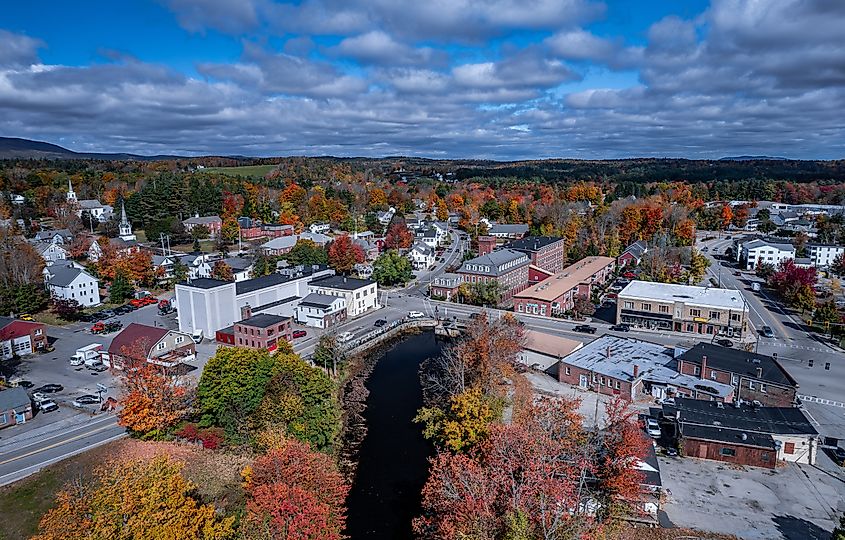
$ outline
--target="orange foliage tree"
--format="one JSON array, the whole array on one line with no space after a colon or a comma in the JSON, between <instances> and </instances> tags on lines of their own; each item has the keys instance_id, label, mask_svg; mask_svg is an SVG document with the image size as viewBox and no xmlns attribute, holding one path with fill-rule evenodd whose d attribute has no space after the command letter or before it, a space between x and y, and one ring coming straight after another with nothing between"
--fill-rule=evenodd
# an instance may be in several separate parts
<instances>
[{"instance_id":1,"label":"orange foliage tree","mask_svg":"<svg viewBox=\"0 0 845 540\"><path fill-rule=\"evenodd\" d=\"M328 256L329 264L338 274L349 274L353 269L355 264L362 263L365 261L365 255L362 247L354 243L351 237L345 234L336 238L328 247Z\"/></svg>"}]
</instances>

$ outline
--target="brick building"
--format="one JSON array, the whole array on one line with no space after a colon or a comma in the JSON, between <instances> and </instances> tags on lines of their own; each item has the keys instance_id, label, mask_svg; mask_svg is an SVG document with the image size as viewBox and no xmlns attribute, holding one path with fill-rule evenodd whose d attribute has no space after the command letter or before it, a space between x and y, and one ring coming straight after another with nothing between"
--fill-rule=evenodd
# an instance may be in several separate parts
<instances>
[{"instance_id":1,"label":"brick building","mask_svg":"<svg viewBox=\"0 0 845 540\"><path fill-rule=\"evenodd\" d=\"M210 238L216 238L219 236L222 226L222 218L216 215L208 216L202 216L196 215L187 219L182 222L186 233L190 233L194 227L201 225L205 226L209 230Z\"/></svg>"},{"instance_id":2,"label":"brick building","mask_svg":"<svg viewBox=\"0 0 845 540\"><path fill-rule=\"evenodd\" d=\"M562 314L574 308L576 296L584 296L589 299L592 291L592 287L603 284L612 276L616 261L610 257L593 256L585 258L542 281L514 295L514 310L518 313L527 313L550 317Z\"/></svg>"},{"instance_id":3,"label":"brick building","mask_svg":"<svg viewBox=\"0 0 845 540\"><path fill-rule=\"evenodd\" d=\"M497 239L492 236L480 236L477 238L478 252L479 256L487 255L495 250L497 245Z\"/></svg>"},{"instance_id":4,"label":"brick building","mask_svg":"<svg viewBox=\"0 0 845 540\"><path fill-rule=\"evenodd\" d=\"M477 283L498 282L502 291L500 303L509 304L513 295L525 289L528 285L528 269L530 262L528 256L521 252L508 249L501 249L479 257L464 261L458 272L464 283L471 285Z\"/></svg>"},{"instance_id":5,"label":"brick building","mask_svg":"<svg viewBox=\"0 0 845 540\"><path fill-rule=\"evenodd\" d=\"M457 294L457 291L462 282L462 278L459 274L446 272L435 277L432 282L430 288L430 296L442 298L448 301L452 300L453 296Z\"/></svg>"},{"instance_id":6,"label":"brick building","mask_svg":"<svg viewBox=\"0 0 845 540\"><path fill-rule=\"evenodd\" d=\"M738 349L723 347L707 343L701 343L677 357L677 370L682 373L699 377L703 379L731 385L735 388L735 398L749 402L758 401L764 406L785 407L793 406L797 403L796 396L798 384L795 380L780 364L775 358Z\"/></svg>"},{"instance_id":7,"label":"brick building","mask_svg":"<svg viewBox=\"0 0 845 540\"><path fill-rule=\"evenodd\" d=\"M818 447L818 434L801 409L790 407L761 407L745 405L732 406L720 403L678 398L674 404L663 404L663 418L672 419L675 424L675 431L686 456L715 460L742 465L770 468L775 468L778 461L815 464Z\"/></svg>"},{"instance_id":8,"label":"brick building","mask_svg":"<svg viewBox=\"0 0 845 540\"><path fill-rule=\"evenodd\" d=\"M526 253L531 259L531 264L535 266L553 273L563 270L565 258L565 243L563 238L544 236L528 236L508 243L503 247Z\"/></svg>"},{"instance_id":9,"label":"brick building","mask_svg":"<svg viewBox=\"0 0 845 540\"><path fill-rule=\"evenodd\" d=\"M292 321L291 317L268 314L257 314L236 322L233 326L234 343L236 346L257 349L263 349L269 351L277 350L279 340L291 341L292 337L291 325Z\"/></svg>"},{"instance_id":10,"label":"brick building","mask_svg":"<svg viewBox=\"0 0 845 540\"><path fill-rule=\"evenodd\" d=\"M0 359L7 360L16 356L24 356L39 351L45 351L48 345L46 327L43 323L26 321L0 316Z\"/></svg>"},{"instance_id":11,"label":"brick building","mask_svg":"<svg viewBox=\"0 0 845 540\"><path fill-rule=\"evenodd\" d=\"M713 381L701 381L699 377L679 373L674 368L674 350L665 346L632 338L627 338L606 334L559 360L557 374L559 381L607 395L618 395L629 400L633 400L646 397L659 398L680 396L724 402L733 400L733 386Z\"/></svg>"}]
</instances>

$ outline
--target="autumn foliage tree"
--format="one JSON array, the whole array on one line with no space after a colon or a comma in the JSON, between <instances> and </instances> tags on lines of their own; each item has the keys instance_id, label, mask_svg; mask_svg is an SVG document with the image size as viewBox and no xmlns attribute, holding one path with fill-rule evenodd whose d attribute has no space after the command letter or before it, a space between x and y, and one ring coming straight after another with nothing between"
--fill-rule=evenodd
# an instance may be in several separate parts
<instances>
[{"instance_id":1,"label":"autumn foliage tree","mask_svg":"<svg viewBox=\"0 0 845 540\"><path fill-rule=\"evenodd\" d=\"M338 274L347 274L351 273L355 265L365 261L365 254L362 247L356 244L349 235L343 235L338 237L328 245L328 258L329 264Z\"/></svg>"},{"instance_id":2,"label":"autumn foliage tree","mask_svg":"<svg viewBox=\"0 0 845 540\"><path fill-rule=\"evenodd\" d=\"M109 463L97 469L93 482L76 482L67 486L57 494L55 507L47 511L41 520L34 540L89 540L93 538L131 538L141 540L169 539L180 540L225 540L235 538L234 517L218 517L214 506L205 504L196 497L196 486L181 475L182 465L164 456L157 456L150 460L137 460Z\"/></svg>"},{"instance_id":3,"label":"autumn foliage tree","mask_svg":"<svg viewBox=\"0 0 845 540\"><path fill-rule=\"evenodd\" d=\"M405 249L410 248L414 241L414 237L403 220L394 220L389 227L385 239L385 247L388 249Z\"/></svg>"},{"instance_id":4,"label":"autumn foliage tree","mask_svg":"<svg viewBox=\"0 0 845 540\"><path fill-rule=\"evenodd\" d=\"M344 504L348 488L330 456L310 450L308 444L292 440L281 439L279 445L271 449L244 472L246 489L249 497L241 529L242 537L248 540L341 540L346 518Z\"/></svg>"},{"instance_id":5,"label":"autumn foliage tree","mask_svg":"<svg viewBox=\"0 0 845 540\"><path fill-rule=\"evenodd\" d=\"M218 260L213 264L211 271L211 278L226 281L233 281L234 277L232 268L225 262L222 260Z\"/></svg>"}]
</instances>

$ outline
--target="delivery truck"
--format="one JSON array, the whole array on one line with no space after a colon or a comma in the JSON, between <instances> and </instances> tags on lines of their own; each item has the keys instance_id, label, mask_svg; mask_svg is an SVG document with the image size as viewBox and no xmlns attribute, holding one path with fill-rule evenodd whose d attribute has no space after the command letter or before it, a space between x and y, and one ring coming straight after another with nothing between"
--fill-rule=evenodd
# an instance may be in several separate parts
<instances>
[{"instance_id":1,"label":"delivery truck","mask_svg":"<svg viewBox=\"0 0 845 540\"><path fill-rule=\"evenodd\" d=\"M101 362L102 344L95 343L79 348L70 359L70 364L74 366L89 365L95 365Z\"/></svg>"}]
</instances>

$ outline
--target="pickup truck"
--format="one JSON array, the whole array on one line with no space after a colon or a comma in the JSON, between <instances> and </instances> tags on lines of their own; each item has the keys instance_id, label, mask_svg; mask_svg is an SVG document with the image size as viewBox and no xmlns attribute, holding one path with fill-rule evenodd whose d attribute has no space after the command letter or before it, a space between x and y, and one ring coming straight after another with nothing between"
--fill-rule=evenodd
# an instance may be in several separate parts
<instances>
[{"instance_id":1,"label":"pickup truck","mask_svg":"<svg viewBox=\"0 0 845 540\"><path fill-rule=\"evenodd\" d=\"M578 325L573 328L573 331L578 332L584 333L595 334L596 330L598 330L594 327L589 325Z\"/></svg>"}]
</instances>

